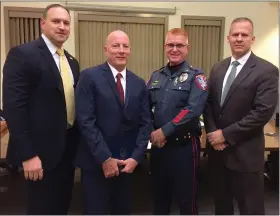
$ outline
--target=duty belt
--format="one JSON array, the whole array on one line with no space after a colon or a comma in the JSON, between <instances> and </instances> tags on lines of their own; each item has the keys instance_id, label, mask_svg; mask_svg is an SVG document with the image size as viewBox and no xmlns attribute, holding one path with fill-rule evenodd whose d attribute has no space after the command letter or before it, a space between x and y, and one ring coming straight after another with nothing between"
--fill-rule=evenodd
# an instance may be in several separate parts
<instances>
[{"instance_id":1,"label":"duty belt","mask_svg":"<svg viewBox=\"0 0 280 216\"><path fill-rule=\"evenodd\" d=\"M179 135L175 134L170 136L166 138L166 141L169 142L179 142L177 143L187 141L191 139L192 134L190 133L186 133L185 135L177 134Z\"/></svg>"}]
</instances>

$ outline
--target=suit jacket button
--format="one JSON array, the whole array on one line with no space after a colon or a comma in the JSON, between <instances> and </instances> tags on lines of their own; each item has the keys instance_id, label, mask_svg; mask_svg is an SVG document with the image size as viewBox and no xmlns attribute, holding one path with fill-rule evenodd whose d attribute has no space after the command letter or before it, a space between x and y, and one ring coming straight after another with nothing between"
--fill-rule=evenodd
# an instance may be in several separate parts
<instances>
[{"instance_id":1,"label":"suit jacket button","mask_svg":"<svg viewBox=\"0 0 280 216\"><path fill-rule=\"evenodd\" d=\"M127 156L127 154L126 149L122 148L120 150L120 157L122 158L126 158Z\"/></svg>"}]
</instances>

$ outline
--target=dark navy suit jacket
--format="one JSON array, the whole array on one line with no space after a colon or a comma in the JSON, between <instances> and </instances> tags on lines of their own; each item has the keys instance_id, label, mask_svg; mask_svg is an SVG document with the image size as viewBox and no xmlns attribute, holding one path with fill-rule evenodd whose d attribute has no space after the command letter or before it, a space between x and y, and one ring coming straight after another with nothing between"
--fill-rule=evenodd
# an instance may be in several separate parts
<instances>
[{"instance_id":1,"label":"dark navy suit jacket","mask_svg":"<svg viewBox=\"0 0 280 216\"><path fill-rule=\"evenodd\" d=\"M151 133L151 116L148 99L148 92L146 86L145 81L129 70L126 71L126 83L125 104L122 105L115 80L107 62L103 64L82 71L76 90L76 112L78 125L82 136L81 142L79 146L75 161L77 166L83 169L92 170L99 166L110 157L122 159L132 158L139 162L143 159Z\"/></svg>"}]
</instances>

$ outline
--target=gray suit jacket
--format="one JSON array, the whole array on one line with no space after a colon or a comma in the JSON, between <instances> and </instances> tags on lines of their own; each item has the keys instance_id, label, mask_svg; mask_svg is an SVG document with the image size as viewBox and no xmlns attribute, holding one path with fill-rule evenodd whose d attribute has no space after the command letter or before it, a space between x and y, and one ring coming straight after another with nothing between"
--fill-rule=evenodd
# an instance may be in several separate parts
<instances>
[{"instance_id":1,"label":"gray suit jacket","mask_svg":"<svg viewBox=\"0 0 280 216\"><path fill-rule=\"evenodd\" d=\"M216 151L209 145L207 145L209 156L209 160L223 164L230 169L247 172L251 172L262 171L264 163L264 134L263 130L265 125L271 118L276 107L278 98L278 81L279 73L277 68L269 62L256 56L252 53L233 83L221 108L220 103L223 82L227 69L230 63L230 58L227 58L215 64L211 71L209 81L209 95L204 112L205 129L207 133L214 131L218 129L222 129L225 138L229 146L222 152Z\"/></svg>"}]
</instances>

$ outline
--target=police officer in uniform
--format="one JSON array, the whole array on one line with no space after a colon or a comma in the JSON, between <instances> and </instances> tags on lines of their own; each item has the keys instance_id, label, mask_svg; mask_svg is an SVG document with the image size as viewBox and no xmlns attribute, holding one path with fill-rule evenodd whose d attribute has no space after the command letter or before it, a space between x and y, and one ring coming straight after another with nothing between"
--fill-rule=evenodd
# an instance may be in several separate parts
<instances>
[{"instance_id":1,"label":"police officer in uniform","mask_svg":"<svg viewBox=\"0 0 280 216\"><path fill-rule=\"evenodd\" d=\"M154 129L151 135L152 146L150 159L154 199L154 214L170 214L173 192L179 202L180 214L198 214L196 200L196 173L199 160L200 146L200 141L199 137L201 133L199 125L199 118L203 111L208 94L207 87L207 81L203 72L189 65L185 60L188 50L188 38L187 33L182 29L176 28L169 31L166 36L165 51L169 61L166 66L152 73L151 77L147 84L149 90L151 107L153 114L153 123Z\"/></svg>"}]
</instances>

